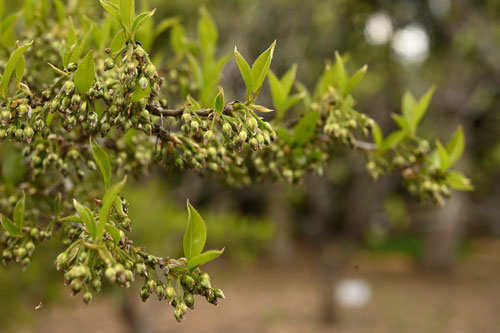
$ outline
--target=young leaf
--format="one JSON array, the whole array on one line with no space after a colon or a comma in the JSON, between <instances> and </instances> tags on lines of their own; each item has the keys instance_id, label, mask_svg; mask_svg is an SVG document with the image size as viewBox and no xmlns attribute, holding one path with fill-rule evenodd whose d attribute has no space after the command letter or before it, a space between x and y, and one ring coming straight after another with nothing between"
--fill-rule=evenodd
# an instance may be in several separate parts
<instances>
[{"instance_id":1,"label":"young leaf","mask_svg":"<svg viewBox=\"0 0 500 333\"><path fill-rule=\"evenodd\" d=\"M206 9L202 7L200 11L200 19L198 23L198 37L200 41L203 54L206 56L210 56L213 52L217 43L218 39L218 33L217 28L212 18Z\"/></svg>"},{"instance_id":2,"label":"young leaf","mask_svg":"<svg viewBox=\"0 0 500 333\"><path fill-rule=\"evenodd\" d=\"M443 146L440 141L437 141L436 144L439 156L440 162L440 170L444 172L445 171L450 167L449 159L448 154L446 150Z\"/></svg>"},{"instance_id":3,"label":"young leaf","mask_svg":"<svg viewBox=\"0 0 500 333\"><path fill-rule=\"evenodd\" d=\"M74 81L76 89L79 93L84 94L91 88L94 82L95 78L94 60L93 51L89 51L82 61L81 61L76 70L74 76Z\"/></svg>"},{"instance_id":4,"label":"young leaf","mask_svg":"<svg viewBox=\"0 0 500 333\"><path fill-rule=\"evenodd\" d=\"M453 136L451 140L447 143L446 149L448 156L449 165L452 166L457 162L462 155L464 150L465 142L464 134L463 132L463 128L460 126L456 131Z\"/></svg>"},{"instance_id":5,"label":"young leaf","mask_svg":"<svg viewBox=\"0 0 500 333\"><path fill-rule=\"evenodd\" d=\"M132 27L132 23L134 19L135 15L135 0L120 0L120 15L124 26L131 30Z\"/></svg>"},{"instance_id":6,"label":"young leaf","mask_svg":"<svg viewBox=\"0 0 500 333\"><path fill-rule=\"evenodd\" d=\"M25 71L25 65L26 67L24 56L21 56L18 61L15 68L16 76L16 82L18 85L21 81L24 75Z\"/></svg>"},{"instance_id":7,"label":"young leaf","mask_svg":"<svg viewBox=\"0 0 500 333\"><path fill-rule=\"evenodd\" d=\"M474 189L474 187L471 183L470 180L461 173L457 171L453 170L449 171L446 175L446 179L445 180L447 185L448 185L454 189L464 191L470 191Z\"/></svg>"},{"instance_id":8,"label":"young leaf","mask_svg":"<svg viewBox=\"0 0 500 333\"><path fill-rule=\"evenodd\" d=\"M384 140L383 133L381 129L377 123L374 123L372 133L375 144L378 149L382 149L383 147Z\"/></svg>"},{"instance_id":9,"label":"young leaf","mask_svg":"<svg viewBox=\"0 0 500 333\"><path fill-rule=\"evenodd\" d=\"M109 157L107 153L91 138L90 139L91 153L100 170L102 174L105 185L105 189L109 187L111 180L111 166Z\"/></svg>"},{"instance_id":10,"label":"young leaf","mask_svg":"<svg viewBox=\"0 0 500 333\"><path fill-rule=\"evenodd\" d=\"M20 234L20 232L13 222L6 217L1 214L0 215L0 221L3 228L12 235L15 236L21 235Z\"/></svg>"},{"instance_id":11,"label":"young leaf","mask_svg":"<svg viewBox=\"0 0 500 333\"><path fill-rule=\"evenodd\" d=\"M255 110L259 112L266 113L272 112L275 110L273 110L261 105L251 104L250 106Z\"/></svg>"},{"instance_id":12,"label":"young leaf","mask_svg":"<svg viewBox=\"0 0 500 333\"><path fill-rule=\"evenodd\" d=\"M411 125L413 121L413 114L416 103L417 103L415 99L411 93L407 91L403 94L402 101L401 110L402 108L402 115L406 121L407 125Z\"/></svg>"},{"instance_id":13,"label":"young leaf","mask_svg":"<svg viewBox=\"0 0 500 333\"><path fill-rule=\"evenodd\" d=\"M335 77L336 78L336 82L340 91L341 91L343 95L345 95L347 80L347 76L344 64L342 58L338 52L335 52L335 64L333 68Z\"/></svg>"},{"instance_id":14,"label":"young leaf","mask_svg":"<svg viewBox=\"0 0 500 333\"><path fill-rule=\"evenodd\" d=\"M121 239L120 230L115 227L115 226L108 224L105 227L106 230L110 235L114 242L114 244L116 247L119 243Z\"/></svg>"},{"instance_id":15,"label":"young leaf","mask_svg":"<svg viewBox=\"0 0 500 333\"><path fill-rule=\"evenodd\" d=\"M24 191L22 193L22 197L20 198L16 204L14 211L14 222L18 230L22 230L24 224L25 208L25 196L26 198Z\"/></svg>"},{"instance_id":16,"label":"young leaf","mask_svg":"<svg viewBox=\"0 0 500 333\"><path fill-rule=\"evenodd\" d=\"M91 210L87 207L80 204L74 199L73 203L75 208L83 221L83 222L92 238L95 242L97 239L97 231L96 222L93 214Z\"/></svg>"},{"instance_id":17,"label":"young leaf","mask_svg":"<svg viewBox=\"0 0 500 333\"><path fill-rule=\"evenodd\" d=\"M106 0L100 0L100 3L103 8L117 20L120 24L121 25L123 25L123 22L120 15L120 11L118 7L118 6L111 2Z\"/></svg>"},{"instance_id":18,"label":"young leaf","mask_svg":"<svg viewBox=\"0 0 500 333\"><path fill-rule=\"evenodd\" d=\"M11 76L14 70L16 65L20 58L33 43L33 41L23 45L17 48L11 55L5 67L3 74L1 83L3 95L6 99L7 95L7 91Z\"/></svg>"},{"instance_id":19,"label":"young leaf","mask_svg":"<svg viewBox=\"0 0 500 333\"><path fill-rule=\"evenodd\" d=\"M401 142L406 136L407 135L406 131L402 130L397 130L388 135L384 142L382 151L386 151L392 148Z\"/></svg>"},{"instance_id":20,"label":"young leaf","mask_svg":"<svg viewBox=\"0 0 500 333\"><path fill-rule=\"evenodd\" d=\"M215 259L221 255L224 251L224 247L222 250L209 250L202 253L194 257L189 261L188 268L190 270L192 270L206 263Z\"/></svg>"},{"instance_id":21,"label":"young leaf","mask_svg":"<svg viewBox=\"0 0 500 333\"><path fill-rule=\"evenodd\" d=\"M294 141L295 145L299 147L304 145L313 135L316 128L318 119L319 119L320 113L319 111L315 111L306 114L297 124L294 128Z\"/></svg>"},{"instance_id":22,"label":"young leaf","mask_svg":"<svg viewBox=\"0 0 500 333\"><path fill-rule=\"evenodd\" d=\"M132 28L132 32L134 33L145 23L147 19L153 16L156 10L157 9L153 9L152 11L142 13L136 17L133 23Z\"/></svg>"},{"instance_id":23,"label":"young leaf","mask_svg":"<svg viewBox=\"0 0 500 333\"><path fill-rule=\"evenodd\" d=\"M222 88L220 88L219 92L215 98L215 109L218 115L221 116L224 110L224 92Z\"/></svg>"},{"instance_id":24,"label":"young leaf","mask_svg":"<svg viewBox=\"0 0 500 333\"><path fill-rule=\"evenodd\" d=\"M206 229L205 224L203 220L197 211L191 205L188 199L187 203L188 215L188 225L185 233L183 239L183 243L184 255L187 260L190 261L196 256L200 254L202 251L206 241Z\"/></svg>"},{"instance_id":25,"label":"young leaf","mask_svg":"<svg viewBox=\"0 0 500 333\"><path fill-rule=\"evenodd\" d=\"M297 64L294 64L283 76L281 79L281 85L283 89L285 96L288 96L295 81L297 69Z\"/></svg>"},{"instance_id":26,"label":"young leaf","mask_svg":"<svg viewBox=\"0 0 500 333\"><path fill-rule=\"evenodd\" d=\"M269 71L268 76L268 80L271 92L271 96L273 101L274 108L276 109L278 114L284 113L284 106L287 94L286 95L282 86L281 82L275 74L270 70Z\"/></svg>"},{"instance_id":27,"label":"young leaf","mask_svg":"<svg viewBox=\"0 0 500 333\"><path fill-rule=\"evenodd\" d=\"M247 98L252 93L253 89L253 84L252 71L250 67L246 61L243 57L238 51L236 47L235 46L234 52L235 58L241 74L244 80L245 84L247 88Z\"/></svg>"},{"instance_id":28,"label":"young leaf","mask_svg":"<svg viewBox=\"0 0 500 333\"><path fill-rule=\"evenodd\" d=\"M112 42L111 43L111 49L112 53L115 53L121 50L124 46L127 40L126 36L123 30L120 30L113 38Z\"/></svg>"},{"instance_id":29,"label":"young leaf","mask_svg":"<svg viewBox=\"0 0 500 333\"><path fill-rule=\"evenodd\" d=\"M411 129L413 133L415 133L418 127L418 125L421 120L425 114L425 112L426 112L433 95L435 90L435 87L431 87L420 99L416 105L414 107L412 121L410 125L411 125Z\"/></svg>"},{"instance_id":30,"label":"young leaf","mask_svg":"<svg viewBox=\"0 0 500 333\"><path fill-rule=\"evenodd\" d=\"M348 95L357 85L364 77L368 68L367 65L365 65L360 69L348 80L345 88L344 95Z\"/></svg>"},{"instance_id":31,"label":"young leaf","mask_svg":"<svg viewBox=\"0 0 500 333\"><path fill-rule=\"evenodd\" d=\"M257 91L261 87L264 80L268 72L271 62L273 55L276 41L274 41L269 48L260 55L255 61L252 66L251 73L252 71L252 79L253 91Z\"/></svg>"},{"instance_id":32,"label":"young leaf","mask_svg":"<svg viewBox=\"0 0 500 333\"><path fill-rule=\"evenodd\" d=\"M97 227L97 239L101 239L111 208L114 203L115 199L125 184L128 177L125 177L122 181L118 183L111 186L106 192L102 201L101 208L99 212L99 221Z\"/></svg>"},{"instance_id":33,"label":"young leaf","mask_svg":"<svg viewBox=\"0 0 500 333\"><path fill-rule=\"evenodd\" d=\"M293 137L286 129L281 127L276 127L275 130L278 136L279 137L289 145L292 145L294 141L293 142Z\"/></svg>"},{"instance_id":34,"label":"young leaf","mask_svg":"<svg viewBox=\"0 0 500 333\"><path fill-rule=\"evenodd\" d=\"M84 222L81 217L75 216L68 216L59 220L60 222L65 223L80 223L84 224Z\"/></svg>"}]
</instances>

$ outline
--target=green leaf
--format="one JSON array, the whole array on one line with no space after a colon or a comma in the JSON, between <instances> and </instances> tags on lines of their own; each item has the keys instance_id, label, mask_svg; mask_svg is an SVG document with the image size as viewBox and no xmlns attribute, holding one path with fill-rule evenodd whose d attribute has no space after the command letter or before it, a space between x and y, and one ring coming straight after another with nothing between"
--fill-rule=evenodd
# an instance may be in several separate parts
<instances>
[{"instance_id":1,"label":"green leaf","mask_svg":"<svg viewBox=\"0 0 500 333\"><path fill-rule=\"evenodd\" d=\"M98 239L97 234L97 227L95 219L93 214L91 210L87 207L80 204L74 199L73 203L75 208L80 216L82 220L93 240L95 241Z\"/></svg>"},{"instance_id":2,"label":"green leaf","mask_svg":"<svg viewBox=\"0 0 500 333\"><path fill-rule=\"evenodd\" d=\"M319 111L315 111L306 114L297 124L294 128L294 141L295 145L299 147L302 146L309 141L309 140L313 135L316 128L318 119L319 119L320 113Z\"/></svg>"},{"instance_id":3,"label":"green leaf","mask_svg":"<svg viewBox=\"0 0 500 333\"><path fill-rule=\"evenodd\" d=\"M66 69L67 67L70 62L71 57L77 45L76 41L69 49L64 52L63 59L63 64Z\"/></svg>"},{"instance_id":4,"label":"green leaf","mask_svg":"<svg viewBox=\"0 0 500 333\"><path fill-rule=\"evenodd\" d=\"M184 255L187 260L190 261L202 252L206 241L206 229L205 224L203 220L197 211L191 205L188 199L187 203L188 215L188 225L186 231L184 235L183 240Z\"/></svg>"},{"instance_id":5,"label":"green leaf","mask_svg":"<svg viewBox=\"0 0 500 333\"><path fill-rule=\"evenodd\" d=\"M211 56L213 53L218 40L218 31L213 19L208 12L203 6L200 10L200 18L198 24L198 37L200 41L202 51L205 56Z\"/></svg>"},{"instance_id":6,"label":"green leaf","mask_svg":"<svg viewBox=\"0 0 500 333\"><path fill-rule=\"evenodd\" d=\"M16 204L14 211L14 222L18 229L18 230L22 230L24 224L25 208L25 200L26 196L23 190L21 197Z\"/></svg>"},{"instance_id":7,"label":"green leaf","mask_svg":"<svg viewBox=\"0 0 500 333\"><path fill-rule=\"evenodd\" d=\"M61 0L53 0L57 15L58 20L58 24L61 26L63 26L66 18L66 11L65 6Z\"/></svg>"},{"instance_id":8,"label":"green leaf","mask_svg":"<svg viewBox=\"0 0 500 333\"><path fill-rule=\"evenodd\" d=\"M412 120L410 124L411 126L411 130L414 134L416 132L419 123L425 114L427 110L435 90L435 87L431 87L420 99L416 105L414 107Z\"/></svg>"},{"instance_id":9,"label":"green leaf","mask_svg":"<svg viewBox=\"0 0 500 333\"><path fill-rule=\"evenodd\" d=\"M94 60L93 51L89 51L82 61L81 61L76 70L74 76L74 80L75 86L78 92L85 94L92 86L94 82L95 78Z\"/></svg>"},{"instance_id":10,"label":"green leaf","mask_svg":"<svg viewBox=\"0 0 500 333\"><path fill-rule=\"evenodd\" d=\"M112 53L115 53L121 50L124 46L127 40L126 36L123 30L120 30L114 37L111 43L111 47Z\"/></svg>"},{"instance_id":11,"label":"green leaf","mask_svg":"<svg viewBox=\"0 0 500 333\"><path fill-rule=\"evenodd\" d=\"M100 3L103 8L117 20L120 24L121 25L123 25L123 22L121 18L120 11L119 7L113 3L109 1L105 0L100 0Z\"/></svg>"},{"instance_id":12,"label":"green leaf","mask_svg":"<svg viewBox=\"0 0 500 333\"><path fill-rule=\"evenodd\" d=\"M3 228L10 234L14 236L18 236L21 234L13 222L6 217L0 214L0 221Z\"/></svg>"},{"instance_id":13,"label":"green leaf","mask_svg":"<svg viewBox=\"0 0 500 333\"><path fill-rule=\"evenodd\" d=\"M224 92L222 88L220 88L219 92L215 98L215 109L218 115L221 116L224 110Z\"/></svg>"},{"instance_id":14,"label":"green leaf","mask_svg":"<svg viewBox=\"0 0 500 333\"><path fill-rule=\"evenodd\" d=\"M386 151L392 148L401 142L406 136L407 135L406 131L402 130L397 130L388 135L384 142L382 151Z\"/></svg>"},{"instance_id":15,"label":"green leaf","mask_svg":"<svg viewBox=\"0 0 500 333\"><path fill-rule=\"evenodd\" d=\"M5 67L3 74L1 83L3 95L6 99L7 95L8 86L13 72L18 61L33 43L33 41L23 45L17 48L11 55Z\"/></svg>"},{"instance_id":16,"label":"green leaf","mask_svg":"<svg viewBox=\"0 0 500 333\"><path fill-rule=\"evenodd\" d=\"M334 76L335 76L338 87L342 94L345 95L347 80L347 76L344 64L342 58L338 52L335 52L335 63L333 69Z\"/></svg>"},{"instance_id":17,"label":"green leaf","mask_svg":"<svg viewBox=\"0 0 500 333\"><path fill-rule=\"evenodd\" d=\"M153 16L156 10L157 9L153 9L152 11L142 13L136 17L133 23L132 28L132 32L134 33L145 23L147 19Z\"/></svg>"},{"instance_id":18,"label":"green leaf","mask_svg":"<svg viewBox=\"0 0 500 333\"><path fill-rule=\"evenodd\" d=\"M150 84L150 83L148 79L146 89L143 90L139 85L137 81L135 92L132 94L132 100L134 101L138 101L144 98L149 95L150 91L151 91Z\"/></svg>"},{"instance_id":19,"label":"green leaf","mask_svg":"<svg viewBox=\"0 0 500 333\"><path fill-rule=\"evenodd\" d=\"M293 95L288 98L285 106L285 110L287 110L289 109L300 101L306 98L307 97L307 93L304 91L302 91L298 93Z\"/></svg>"},{"instance_id":20,"label":"green leaf","mask_svg":"<svg viewBox=\"0 0 500 333\"><path fill-rule=\"evenodd\" d=\"M252 70L251 70L249 65L243 57L238 51L236 47L235 46L234 52L235 58L241 74L244 80L245 84L247 88L247 99L253 90L253 85Z\"/></svg>"},{"instance_id":21,"label":"green leaf","mask_svg":"<svg viewBox=\"0 0 500 333\"><path fill-rule=\"evenodd\" d=\"M436 143L437 148L439 156L440 164L439 163L441 172L442 171L446 171L450 166L448 154L446 150L443 146L439 140Z\"/></svg>"},{"instance_id":22,"label":"green leaf","mask_svg":"<svg viewBox=\"0 0 500 333\"><path fill-rule=\"evenodd\" d=\"M108 188L110 184L111 180L111 165L109 156L104 149L102 149L91 137L90 140L91 152L94 159L101 171L106 188Z\"/></svg>"},{"instance_id":23,"label":"green leaf","mask_svg":"<svg viewBox=\"0 0 500 333\"><path fill-rule=\"evenodd\" d=\"M188 94L187 97L188 102L192 105L193 108L197 110L201 110L201 106L200 105L192 96Z\"/></svg>"},{"instance_id":24,"label":"green leaf","mask_svg":"<svg viewBox=\"0 0 500 333\"><path fill-rule=\"evenodd\" d=\"M224 251L224 247L222 250L209 250L198 255L194 257L189 261L188 268L190 270L192 270L206 263L215 259L221 255Z\"/></svg>"},{"instance_id":25,"label":"green leaf","mask_svg":"<svg viewBox=\"0 0 500 333\"><path fill-rule=\"evenodd\" d=\"M378 149L382 149L383 148L384 140L383 133L381 129L377 123L374 123L372 131L373 138L376 146Z\"/></svg>"},{"instance_id":26,"label":"green leaf","mask_svg":"<svg viewBox=\"0 0 500 333\"><path fill-rule=\"evenodd\" d=\"M81 217L75 216L68 216L59 220L60 222L65 223L80 223L84 224L84 222Z\"/></svg>"},{"instance_id":27,"label":"green leaf","mask_svg":"<svg viewBox=\"0 0 500 333\"><path fill-rule=\"evenodd\" d=\"M470 191L474 189L474 187L471 183L470 179L469 179L464 175L460 172L454 170L447 172L445 181L447 185L448 185L454 189L462 191Z\"/></svg>"},{"instance_id":28,"label":"green leaf","mask_svg":"<svg viewBox=\"0 0 500 333\"><path fill-rule=\"evenodd\" d=\"M293 66L285 73L281 79L281 85L285 96L288 96L295 81L297 69L297 64L293 64Z\"/></svg>"},{"instance_id":29,"label":"green leaf","mask_svg":"<svg viewBox=\"0 0 500 333\"><path fill-rule=\"evenodd\" d=\"M401 110L402 108L402 114L405 119L406 119L406 122L409 126L413 121L413 113L417 102L416 101L412 94L407 91L403 94L402 101Z\"/></svg>"},{"instance_id":30,"label":"green leaf","mask_svg":"<svg viewBox=\"0 0 500 333\"><path fill-rule=\"evenodd\" d=\"M289 145L292 145L294 141L293 142L293 137L288 130L284 128L278 127L279 128L274 128L279 138L280 138L284 141Z\"/></svg>"},{"instance_id":31,"label":"green leaf","mask_svg":"<svg viewBox=\"0 0 500 333\"><path fill-rule=\"evenodd\" d=\"M115 226L108 224L105 227L106 230L110 235L114 242L114 244L116 247L119 243L121 239L121 235L120 230L115 227Z\"/></svg>"},{"instance_id":32,"label":"green leaf","mask_svg":"<svg viewBox=\"0 0 500 333\"><path fill-rule=\"evenodd\" d=\"M25 65L26 67L24 56L21 56L18 61L15 68L16 76L16 82L18 85L21 81L24 75L25 71Z\"/></svg>"},{"instance_id":33,"label":"green leaf","mask_svg":"<svg viewBox=\"0 0 500 333\"><path fill-rule=\"evenodd\" d=\"M447 143L446 150L448 155L448 159L450 167L454 165L459 159L462 155L464 150L465 145L465 141L464 134L462 126L460 126L455 132L451 140Z\"/></svg>"},{"instance_id":34,"label":"green leaf","mask_svg":"<svg viewBox=\"0 0 500 333\"><path fill-rule=\"evenodd\" d=\"M273 102L274 107L277 111L277 117L282 118L282 113L284 113L284 106L286 98L286 95L282 86L281 82L274 73L270 70L268 74L268 80L271 92L271 95Z\"/></svg>"},{"instance_id":35,"label":"green leaf","mask_svg":"<svg viewBox=\"0 0 500 333\"><path fill-rule=\"evenodd\" d=\"M269 48L260 55L255 61L252 66L251 73L252 71L252 87L254 92L258 90L261 87L269 69L273 55L275 46L277 41L274 41Z\"/></svg>"},{"instance_id":36,"label":"green leaf","mask_svg":"<svg viewBox=\"0 0 500 333\"><path fill-rule=\"evenodd\" d=\"M134 21L135 13L135 0L120 0L120 6L119 4L120 11L120 15L124 26L131 30L132 27L132 22Z\"/></svg>"},{"instance_id":37,"label":"green leaf","mask_svg":"<svg viewBox=\"0 0 500 333\"><path fill-rule=\"evenodd\" d=\"M114 203L115 199L125 184L128 177L125 177L122 181L118 183L111 186L106 192L102 201L102 205L99 214L99 222L97 228L97 235L98 239L101 239L103 234L104 230L111 208Z\"/></svg>"},{"instance_id":38,"label":"green leaf","mask_svg":"<svg viewBox=\"0 0 500 333\"><path fill-rule=\"evenodd\" d=\"M365 65L360 69L348 80L345 88L344 95L348 95L358 84L364 77L368 68L367 65Z\"/></svg>"}]
</instances>

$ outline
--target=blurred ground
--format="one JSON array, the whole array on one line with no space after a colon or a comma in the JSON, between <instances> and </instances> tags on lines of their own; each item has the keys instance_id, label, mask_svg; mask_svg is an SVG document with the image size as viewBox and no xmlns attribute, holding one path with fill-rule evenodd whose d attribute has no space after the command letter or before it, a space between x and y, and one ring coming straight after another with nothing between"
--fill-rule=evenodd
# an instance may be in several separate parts
<instances>
[{"instance_id":1,"label":"blurred ground","mask_svg":"<svg viewBox=\"0 0 500 333\"><path fill-rule=\"evenodd\" d=\"M224 291L228 299L220 302L218 307L208 304L203 300L197 298L196 309L180 324L176 322L168 304L151 299L145 304L140 304L138 295L133 294L136 308L144 324L145 332L288 332L328 332L351 333L360 332L381 333L422 333L465 333L470 332L495 333L500 325L500 256L500 242L482 241L474 244L475 251L451 274L442 274L421 272L405 257L394 255L375 256L364 252L357 255L342 276L366 279L373 289L373 299L369 305L361 309L341 309L341 322L334 326L322 326L318 319L318 278L314 270L315 260L312 255L305 256L285 266L269 263L256 265L251 268L236 268L223 265L208 267L216 282ZM62 304L46 304L37 312L33 327L19 330L24 333L95 332L130 332L121 316L119 303L111 299L98 296L90 307L85 306L79 297L65 299Z\"/></svg>"}]
</instances>

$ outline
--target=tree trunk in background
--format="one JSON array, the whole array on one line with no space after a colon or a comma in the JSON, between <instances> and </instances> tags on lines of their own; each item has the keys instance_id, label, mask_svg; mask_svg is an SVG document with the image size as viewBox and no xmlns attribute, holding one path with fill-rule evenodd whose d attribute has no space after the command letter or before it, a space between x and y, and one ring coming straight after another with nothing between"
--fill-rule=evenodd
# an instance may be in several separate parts
<instances>
[{"instance_id":1,"label":"tree trunk in background","mask_svg":"<svg viewBox=\"0 0 500 333\"><path fill-rule=\"evenodd\" d=\"M465 201L463 193L455 192L452 198L440 209L436 212L434 220L428 222L426 233L426 238L422 256L422 265L426 268L434 270L451 270L454 266L457 256L457 252L460 241L463 234L464 224L463 214Z\"/></svg>"},{"instance_id":2,"label":"tree trunk in background","mask_svg":"<svg viewBox=\"0 0 500 333\"><path fill-rule=\"evenodd\" d=\"M274 184L270 190L270 194L269 215L272 219L276 227L275 230L275 234L271 249L272 253L273 259L279 262L284 262L289 261L293 258L294 252L293 244L294 242L292 232L293 227L290 212L291 211L290 206L286 197L286 189L279 184Z\"/></svg>"}]
</instances>

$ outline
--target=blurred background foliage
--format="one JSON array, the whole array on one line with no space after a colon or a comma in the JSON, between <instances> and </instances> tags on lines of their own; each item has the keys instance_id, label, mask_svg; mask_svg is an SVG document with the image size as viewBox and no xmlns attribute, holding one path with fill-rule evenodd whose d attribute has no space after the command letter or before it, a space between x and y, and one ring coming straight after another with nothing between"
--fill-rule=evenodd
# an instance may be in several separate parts
<instances>
[{"instance_id":1,"label":"blurred background foliage","mask_svg":"<svg viewBox=\"0 0 500 333\"><path fill-rule=\"evenodd\" d=\"M304 1L296 0L168 1L139 1L137 7L156 8L155 23L171 19L153 42L149 36L139 36L152 51L155 59L169 62L175 57L170 41L178 21L185 28L188 36L195 36L200 7L208 9L219 29L218 58L231 52L235 45L249 59L254 59L276 38L277 44L271 69L280 77L294 64L298 64L298 80L312 90L324 68L325 59L332 59L335 49L349 58L350 70L368 65L367 75L354 93L358 109L376 119L386 131L394 129L390 114L399 110L400 97L407 89L419 96L432 85L438 87L421 129L424 137L449 139L458 124L462 124L466 133L467 147L459 167L470 176L477 190L457 197L441 211L416 203L403 191L398 179L385 178L374 185L367 176L358 155L341 150L328 165L323 179L307 178L303 186L286 188L278 184L259 184L249 188L231 189L213 180L201 179L192 174L177 174L139 180L127 188L125 196L131 204L131 217L134 222L133 238L148 245L152 252L178 255L186 219L184 204L188 196L207 222L210 248L226 247L224 258L233 265L250 265L253 260L267 256L291 259L295 253L311 248L327 254L319 263L342 262L362 244L375 253L402 252L433 268L453 268L460 253L471 252L466 239L497 237L500 232L500 189L499 82L500 74L500 2L493 0L431 0L423 1L401 0L328 0ZM25 274L18 267L0 271L0 321L19 316L18 304L36 299L43 297L50 301L58 296L60 281L50 261L57 250L49 247L35 253L36 259ZM229 60L224 70L223 84L228 98L244 95L245 86L235 63ZM2 182L14 182L22 167L15 154L0 146ZM68 0L84 9L85 16L102 15L98 2L87 0ZM259 104L271 106L272 101L266 82ZM324 284L332 283L340 264L325 273ZM331 244L343 246L335 255L327 255ZM302 104L294 106L293 112L300 113ZM459 206L460 214L452 211Z\"/></svg>"}]
</instances>

